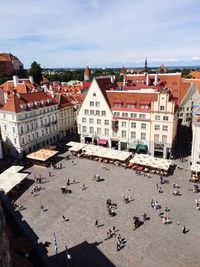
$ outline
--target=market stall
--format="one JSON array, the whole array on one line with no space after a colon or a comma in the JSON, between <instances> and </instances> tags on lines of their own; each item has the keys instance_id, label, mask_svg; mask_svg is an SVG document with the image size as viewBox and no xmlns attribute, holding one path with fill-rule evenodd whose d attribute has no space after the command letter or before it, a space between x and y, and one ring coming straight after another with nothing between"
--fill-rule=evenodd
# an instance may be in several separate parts
<instances>
[{"instance_id":1,"label":"market stall","mask_svg":"<svg viewBox=\"0 0 200 267\"><path fill-rule=\"evenodd\" d=\"M21 166L13 166L7 169L7 170L0 174L0 188L6 193L10 192L14 187L22 182L28 175L28 173L20 173L18 172L24 168Z\"/></svg>"},{"instance_id":2,"label":"market stall","mask_svg":"<svg viewBox=\"0 0 200 267\"><path fill-rule=\"evenodd\" d=\"M53 161L53 157L59 153L59 152L54 150L48 149L41 149L28 155L27 156L28 159L32 160L33 164L40 165L42 165L46 167L50 166L50 162L51 164Z\"/></svg>"}]
</instances>

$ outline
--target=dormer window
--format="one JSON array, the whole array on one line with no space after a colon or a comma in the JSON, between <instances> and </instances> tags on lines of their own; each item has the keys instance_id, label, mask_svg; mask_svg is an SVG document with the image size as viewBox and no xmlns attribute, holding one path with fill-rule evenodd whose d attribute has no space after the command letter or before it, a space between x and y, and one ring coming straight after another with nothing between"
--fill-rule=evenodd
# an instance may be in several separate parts
<instances>
[{"instance_id":1,"label":"dormer window","mask_svg":"<svg viewBox=\"0 0 200 267\"><path fill-rule=\"evenodd\" d=\"M122 106L123 102L119 100L115 100L114 103L114 107L119 108Z\"/></svg>"},{"instance_id":2,"label":"dormer window","mask_svg":"<svg viewBox=\"0 0 200 267\"><path fill-rule=\"evenodd\" d=\"M160 111L164 111L165 109L165 107L164 106L160 106Z\"/></svg>"},{"instance_id":3,"label":"dormer window","mask_svg":"<svg viewBox=\"0 0 200 267\"><path fill-rule=\"evenodd\" d=\"M127 101L127 106L129 109L134 108L135 108L136 104L136 101Z\"/></svg>"}]
</instances>

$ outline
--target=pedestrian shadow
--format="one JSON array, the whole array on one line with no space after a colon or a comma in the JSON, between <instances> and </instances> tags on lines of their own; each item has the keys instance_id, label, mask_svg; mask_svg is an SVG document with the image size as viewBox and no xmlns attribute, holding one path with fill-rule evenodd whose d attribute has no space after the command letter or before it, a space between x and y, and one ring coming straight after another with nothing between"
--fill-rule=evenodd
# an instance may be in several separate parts
<instances>
[{"instance_id":1,"label":"pedestrian shadow","mask_svg":"<svg viewBox=\"0 0 200 267\"><path fill-rule=\"evenodd\" d=\"M185 231L184 234L188 233L190 230L189 229Z\"/></svg>"},{"instance_id":2,"label":"pedestrian shadow","mask_svg":"<svg viewBox=\"0 0 200 267\"><path fill-rule=\"evenodd\" d=\"M105 225L103 224L99 225L98 224L98 228L103 227Z\"/></svg>"},{"instance_id":3,"label":"pedestrian shadow","mask_svg":"<svg viewBox=\"0 0 200 267\"><path fill-rule=\"evenodd\" d=\"M45 212L49 210L47 208L42 211Z\"/></svg>"}]
</instances>

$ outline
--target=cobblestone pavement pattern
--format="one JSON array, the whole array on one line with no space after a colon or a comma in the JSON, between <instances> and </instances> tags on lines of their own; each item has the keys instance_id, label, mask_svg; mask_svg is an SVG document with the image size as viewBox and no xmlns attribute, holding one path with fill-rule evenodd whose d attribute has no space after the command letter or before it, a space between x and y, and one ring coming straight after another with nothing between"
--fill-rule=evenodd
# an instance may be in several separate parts
<instances>
[{"instance_id":1,"label":"cobblestone pavement pattern","mask_svg":"<svg viewBox=\"0 0 200 267\"><path fill-rule=\"evenodd\" d=\"M73 252L73 247L85 242L91 243L100 242L95 249L111 262L105 266L99 258L95 263L95 256L91 253L88 258L84 258L87 254L82 253L73 255L76 265L74 266L101 267L115 266L120 267L166 267L170 266L193 267L199 267L200 227L200 211L196 211L195 200L200 198L200 193L196 194L188 190L193 185L188 181L190 174L190 170L175 170L174 175L166 178L170 183L162 185L163 193L159 194L156 188L156 183L160 183L159 176L153 175L151 179L137 174L132 170L108 164L110 170L102 169L99 162L76 158L73 165L71 160L62 160L63 169L57 170L34 166L28 169L31 173L29 178L33 180L36 173L46 176L50 181L42 185L45 189L41 190L38 196L31 196L32 185L16 202L27 207L21 213L39 237L41 242L49 241L51 244L48 249L48 255L54 255L53 233L57 234L58 252L64 251L66 245ZM151 199L157 200L163 207L167 206L170 210L168 214L173 224L163 225L162 220L150 205ZM119 251L116 250L117 238L113 237L105 242L106 232L114 225L122 237L126 238L127 242L124 248ZM118 204L117 214L114 218L109 216L106 209L106 201L109 198ZM141 219L144 212L151 218L133 232L132 217L137 216ZM69 186L73 194L62 194L60 188L65 187L68 177L72 182L74 178L80 183L73 184ZM173 196L172 182L179 183L182 196ZM125 205L122 200L122 194L131 195L135 200ZM91 179L96 173L106 180L98 182ZM183 224L190 231L186 234L181 233ZM94 227L97 218L100 225L104 224L101 228ZM48 210L44 213L39 209L42 204ZM62 214L70 221L62 222ZM188 163L178 163L188 169ZM84 184L88 187L85 191L80 187ZM53 177L48 177L49 170L53 173Z\"/></svg>"}]
</instances>

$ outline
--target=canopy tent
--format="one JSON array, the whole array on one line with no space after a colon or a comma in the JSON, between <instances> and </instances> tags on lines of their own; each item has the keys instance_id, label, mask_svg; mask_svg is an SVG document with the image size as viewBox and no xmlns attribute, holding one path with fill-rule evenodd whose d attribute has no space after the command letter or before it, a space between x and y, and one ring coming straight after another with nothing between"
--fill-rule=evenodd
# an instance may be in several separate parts
<instances>
[{"instance_id":1,"label":"canopy tent","mask_svg":"<svg viewBox=\"0 0 200 267\"><path fill-rule=\"evenodd\" d=\"M139 144L136 143L129 143L128 145L128 149L132 149L136 150L137 149L137 145Z\"/></svg>"},{"instance_id":2,"label":"canopy tent","mask_svg":"<svg viewBox=\"0 0 200 267\"><path fill-rule=\"evenodd\" d=\"M70 142L66 144L66 146L70 146L69 151L78 152L84 148L87 144L85 144L78 142L70 141Z\"/></svg>"},{"instance_id":3,"label":"canopy tent","mask_svg":"<svg viewBox=\"0 0 200 267\"><path fill-rule=\"evenodd\" d=\"M192 164L191 169L191 171L198 172L200 172L200 164Z\"/></svg>"},{"instance_id":4,"label":"canopy tent","mask_svg":"<svg viewBox=\"0 0 200 267\"><path fill-rule=\"evenodd\" d=\"M7 170L0 174L0 188L2 188L5 193L7 193L11 190L18 184L28 176L28 173L17 173L24 168L21 166L13 166L7 169Z\"/></svg>"},{"instance_id":5,"label":"canopy tent","mask_svg":"<svg viewBox=\"0 0 200 267\"><path fill-rule=\"evenodd\" d=\"M171 160L164 159L160 158L153 157L148 155L140 154L135 154L133 159L130 160L130 162L137 164L154 168L158 169L167 170L168 170L171 164Z\"/></svg>"},{"instance_id":6,"label":"canopy tent","mask_svg":"<svg viewBox=\"0 0 200 267\"><path fill-rule=\"evenodd\" d=\"M93 156L110 159L122 161L126 161L132 154L131 152L120 151L107 148L100 146L93 145L89 144L84 147L83 151L86 155Z\"/></svg>"},{"instance_id":7,"label":"canopy tent","mask_svg":"<svg viewBox=\"0 0 200 267\"><path fill-rule=\"evenodd\" d=\"M39 150L28 155L27 154L27 158L34 160L43 161L43 162L56 155L57 153L58 155L58 151L56 151L48 149L41 149Z\"/></svg>"}]
</instances>

